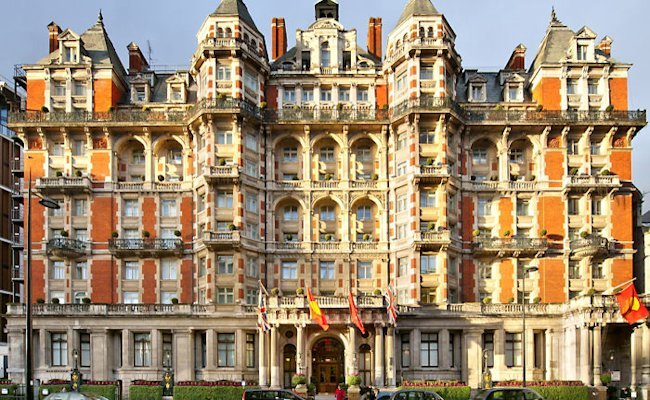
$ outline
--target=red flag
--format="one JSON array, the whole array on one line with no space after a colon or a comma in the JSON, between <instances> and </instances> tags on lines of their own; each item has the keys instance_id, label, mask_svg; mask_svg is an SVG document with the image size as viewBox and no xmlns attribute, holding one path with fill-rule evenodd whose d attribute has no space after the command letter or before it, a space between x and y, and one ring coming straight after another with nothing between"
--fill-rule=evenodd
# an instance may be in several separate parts
<instances>
[{"instance_id":1,"label":"red flag","mask_svg":"<svg viewBox=\"0 0 650 400\"><path fill-rule=\"evenodd\" d=\"M349 300L350 316L352 323L357 326L361 333L364 335L366 334L366 331L364 326L359 315L357 307L354 301L354 298L351 291L349 293Z\"/></svg>"},{"instance_id":2,"label":"red flag","mask_svg":"<svg viewBox=\"0 0 650 400\"><path fill-rule=\"evenodd\" d=\"M627 320L629 324L634 324L649 317L649 313L647 309L640 300L635 289L634 284L630 284L627 288L615 295L619 303L622 316Z\"/></svg>"},{"instance_id":3,"label":"red flag","mask_svg":"<svg viewBox=\"0 0 650 400\"><path fill-rule=\"evenodd\" d=\"M310 288L307 288L308 295L308 299L310 311L310 316L313 321L320 325L323 330L326 331L330 328L326 318L324 314L320 308Z\"/></svg>"}]
</instances>

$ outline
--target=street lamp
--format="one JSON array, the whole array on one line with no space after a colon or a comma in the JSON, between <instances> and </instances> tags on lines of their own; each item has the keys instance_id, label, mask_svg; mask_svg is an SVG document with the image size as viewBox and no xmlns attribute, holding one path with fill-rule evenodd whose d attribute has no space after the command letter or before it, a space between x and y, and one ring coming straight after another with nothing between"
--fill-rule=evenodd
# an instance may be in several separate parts
<instances>
[{"instance_id":1,"label":"street lamp","mask_svg":"<svg viewBox=\"0 0 650 400\"><path fill-rule=\"evenodd\" d=\"M539 268L535 266L529 267L524 266L523 268L522 293L523 291L522 300L522 323L523 327L522 336L522 347L523 377L522 382L524 387L526 387L526 353L527 349L526 336L526 304L525 300L526 296L526 290L525 286L527 273L530 272L534 272L539 270Z\"/></svg>"},{"instance_id":2,"label":"street lamp","mask_svg":"<svg viewBox=\"0 0 650 400\"><path fill-rule=\"evenodd\" d=\"M25 285L26 297L25 306L26 310L25 323L26 328L25 341L25 382L26 400L34 400L34 395L31 381L32 377L32 312L31 308L32 300L31 282L32 278L32 239L31 241L32 228L31 224L32 218L32 174L30 169L29 173L28 194L27 198L28 202L27 210L28 214L27 225L27 262L25 278ZM60 209L60 205L55 201L41 196L37 194L40 199L39 203L46 208L51 209Z\"/></svg>"}]
</instances>

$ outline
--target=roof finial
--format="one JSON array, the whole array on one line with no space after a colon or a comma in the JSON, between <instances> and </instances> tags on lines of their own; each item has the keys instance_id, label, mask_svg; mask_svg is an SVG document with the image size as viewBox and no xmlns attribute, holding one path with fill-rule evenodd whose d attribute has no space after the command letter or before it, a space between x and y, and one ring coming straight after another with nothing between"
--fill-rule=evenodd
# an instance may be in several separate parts
<instances>
[{"instance_id":1,"label":"roof finial","mask_svg":"<svg viewBox=\"0 0 650 400\"><path fill-rule=\"evenodd\" d=\"M103 22L103 18L102 11L100 8L98 18L98 22Z\"/></svg>"},{"instance_id":2,"label":"roof finial","mask_svg":"<svg viewBox=\"0 0 650 400\"><path fill-rule=\"evenodd\" d=\"M552 6L551 21L552 24L559 23L561 23L557 17L557 15L554 6Z\"/></svg>"}]
</instances>

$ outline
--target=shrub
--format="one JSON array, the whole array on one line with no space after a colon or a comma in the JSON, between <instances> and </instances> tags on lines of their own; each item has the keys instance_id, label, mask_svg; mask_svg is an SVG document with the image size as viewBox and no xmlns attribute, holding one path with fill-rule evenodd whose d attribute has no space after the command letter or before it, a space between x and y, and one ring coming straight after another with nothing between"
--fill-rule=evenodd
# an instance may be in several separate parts
<instances>
[{"instance_id":1,"label":"shrub","mask_svg":"<svg viewBox=\"0 0 650 400\"><path fill-rule=\"evenodd\" d=\"M280 293L278 288L276 287L275 287L271 289L271 295L276 296L280 295L278 294Z\"/></svg>"},{"instance_id":2,"label":"shrub","mask_svg":"<svg viewBox=\"0 0 650 400\"><path fill-rule=\"evenodd\" d=\"M137 384L134 382L129 388L129 400L160 400L162 397L162 386L159 382L155 382L155 387L151 381L151 384L145 384L143 383Z\"/></svg>"},{"instance_id":3,"label":"shrub","mask_svg":"<svg viewBox=\"0 0 650 400\"><path fill-rule=\"evenodd\" d=\"M119 233L117 231L114 231L111 233L111 237L115 239L119 237Z\"/></svg>"},{"instance_id":4,"label":"shrub","mask_svg":"<svg viewBox=\"0 0 650 400\"><path fill-rule=\"evenodd\" d=\"M349 386L357 386L361 384L361 377L357 374L353 375L348 375L346 381Z\"/></svg>"},{"instance_id":5,"label":"shrub","mask_svg":"<svg viewBox=\"0 0 650 400\"><path fill-rule=\"evenodd\" d=\"M482 302L487 305L487 304L491 304L492 303L492 299L489 297L485 297Z\"/></svg>"},{"instance_id":6,"label":"shrub","mask_svg":"<svg viewBox=\"0 0 650 400\"><path fill-rule=\"evenodd\" d=\"M612 377L610 372L603 372L600 377L601 383L606 386L612 381Z\"/></svg>"},{"instance_id":7,"label":"shrub","mask_svg":"<svg viewBox=\"0 0 650 400\"><path fill-rule=\"evenodd\" d=\"M417 388L432 391L438 394L446 400L468 400L470 397L471 388L463 383L456 381L405 381L402 388Z\"/></svg>"},{"instance_id":8,"label":"shrub","mask_svg":"<svg viewBox=\"0 0 650 400\"><path fill-rule=\"evenodd\" d=\"M578 381L542 381L538 382L528 382L527 386L539 393L546 400L587 400L590 398L589 393L589 388ZM520 387L523 383L519 381L496 382L495 387L502 387L507 386Z\"/></svg>"},{"instance_id":9,"label":"shrub","mask_svg":"<svg viewBox=\"0 0 650 400\"><path fill-rule=\"evenodd\" d=\"M570 168L569 175L570 175L574 176L578 174L579 170L578 168L572 168L571 170Z\"/></svg>"},{"instance_id":10,"label":"shrub","mask_svg":"<svg viewBox=\"0 0 650 400\"><path fill-rule=\"evenodd\" d=\"M375 289L373 293L375 296L379 296L383 294L382 293L380 289Z\"/></svg>"},{"instance_id":11,"label":"shrub","mask_svg":"<svg viewBox=\"0 0 650 400\"><path fill-rule=\"evenodd\" d=\"M39 304L45 304L45 300L42 298L38 298L37 300L36 298L36 303Z\"/></svg>"},{"instance_id":12,"label":"shrub","mask_svg":"<svg viewBox=\"0 0 650 400\"><path fill-rule=\"evenodd\" d=\"M506 230L503 234L504 237L510 237L511 233L511 231L510 230Z\"/></svg>"},{"instance_id":13,"label":"shrub","mask_svg":"<svg viewBox=\"0 0 650 400\"><path fill-rule=\"evenodd\" d=\"M301 287L296 289L296 295L301 296L305 295L304 294L304 289Z\"/></svg>"},{"instance_id":14,"label":"shrub","mask_svg":"<svg viewBox=\"0 0 650 400\"><path fill-rule=\"evenodd\" d=\"M69 235L68 231L64 230L60 231L60 236L64 238L67 238Z\"/></svg>"},{"instance_id":15,"label":"shrub","mask_svg":"<svg viewBox=\"0 0 650 400\"><path fill-rule=\"evenodd\" d=\"M14 384L10 382L3 382L0 386L0 390L2 390L6 389L8 393L7 393L6 397L11 397L13 396L16 389L17 389L17 385ZM0 398L5 398L5 396L0 396Z\"/></svg>"},{"instance_id":16,"label":"shrub","mask_svg":"<svg viewBox=\"0 0 650 400\"><path fill-rule=\"evenodd\" d=\"M221 166L225 166L227 162L226 163L226 159L223 159L223 158L219 160L219 165Z\"/></svg>"},{"instance_id":17,"label":"shrub","mask_svg":"<svg viewBox=\"0 0 650 400\"><path fill-rule=\"evenodd\" d=\"M221 381L216 382L196 381L190 382L177 382L174 388L174 397L186 400L238 400L242 398L244 390L256 387L242 387L239 382Z\"/></svg>"},{"instance_id":18,"label":"shrub","mask_svg":"<svg viewBox=\"0 0 650 400\"><path fill-rule=\"evenodd\" d=\"M150 232L145 230L142 234L144 238L149 238L150 236Z\"/></svg>"},{"instance_id":19,"label":"shrub","mask_svg":"<svg viewBox=\"0 0 650 400\"><path fill-rule=\"evenodd\" d=\"M610 106L609 104L606 108L606 112L610 112L614 111L614 106L610 104Z\"/></svg>"},{"instance_id":20,"label":"shrub","mask_svg":"<svg viewBox=\"0 0 650 400\"><path fill-rule=\"evenodd\" d=\"M50 112L49 111L49 110L46 106L42 106L41 108L41 112L46 113Z\"/></svg>"},{"instance_id":21,"label":"shrub","mask_svg":"<svg viewBox=\"0 0 650 400\"><path fill-rule=\"evenodd\" d=\"M175 305L179 304L179 299L175 297L173 298L171 298L171 302L174 306Z\"/></svg>"},{"instance_id":22,"label":"shrub","mask_svg":"<svg viewBox=\"0 0 650 400\"><path fill-rule=\"evenodd\" d=\"M611 171L608 169L603 169L602 171L601 169L600 175L608 176L611 175Z\"/></svg>"},{"instance_id":23,"label":"shrub","mask_svg":"<svg viewBox=\"0 0 650 400\"><path fill-rule=\"evenodd\" d=\"M371 237L370 234L364 234L363 237L363 241L369 241Z\"/></svg>"},{"instance_id":24,"label":"shrub","mask_svg":"<svg viewBox=\"0 0 650 400\"><path fill-rule=\"evenodd\" d=\"M540 232L540 236L543 237L545 237L547 235L548 231L546 229L542 229Z\"/></svg>"},{"instance_id":25,"label":"shrub","mask_svg":"<svg viewBox=\"0 0 650 400\"><path fill-rule=\"evenodd\" d=\"M474 237L478 237L480 234L480 230L476 229L477 230L474 230L472 234L473 234Z\"/></svg>"},{"instance_id":26,"label":"shrub","mask_svg":"<svg viewBox=\"0 0 650 400\"><path fill-rule=\"evenodd\" d=\"M82 172L81 170L77 170L75 173L76 176L78 177L82 177Z\"/></svg>"},{"instance_id":27,"label":"shrub","mask_svg":"<svg viewBox=\"0 0 650 400\"><path fill-rule=\"evenodd\" d=\"M541 299L540 297L536 297L533 299L533 303L536 304L537 304L541 303Z\"/></svg>"},{"instance_id":28,"label":"shrub","mask_svg":"<svg viewBox=\"0 0 650 400\"><path fill-rule=\"evenodd\" d=\"M87 297L85 297L82 299L82 303L85 304L91 304L91 299Z\"/></svg>"},{"instance_id":29,"label":"shrub","mask_svg":"<svg viewBox=\"0 0 650 400\"><path fill-rule=\"evenodd\" d=\"M434 231L436 226L435 222L429 222L427 227L428 227L429 232L430 231Z\"/></svg>"},{"instance_id":30,"label":"shrub","mask_svg":"<svg viewBox=\"0 0 650 400\"><path fill-rule=\"evenodd\" d=\"M59 298L54 298L50 301L52 301L52 304L60 304L60 302Z\"/></svg>"},{"instance_id":31,"label":"shrub","mask_svg":"<svg viewBox=\"0 0 650 400\"><path fill-rule=\"evenodd\" d=\"M372 179L373 181L377 181L379 179L379 175L375 173L372 174Z\"/></svg>"},{"instance_id":32,"label":"shrub","mask_svg":"<svg viewBox=\"0 0 650 400\"><path fill-rule=\"evenodd\" d=\"M182 234L180 230L176 230L175 229L174 234L176 237L180 237L181 235Z\"/></svg>"},{"instance_id":33,"label":"shrub","mask_svg":"<svg viewBox=\"0 0 650 400\"><path fill-rule=\"evenodd\" d=\"M581 231L580 233L580 237L584 239L588 237L588 232L586 231Z\"/></svg>"},{"instance_id":34,"label":"shrub","mask_svg":"<svg viewBox=\"0 0 650 400\"><path fill-rule=\"evenodd\" d=\"M116 400L117 385L112 382L95 382L89 381L92 383L85 383L81 385L80 390L82 393L99 395L108 399L109 400ZM39 399L47 397L42 394L42 389L48 389L49 394L58 393L64 389L69 392L69 384L67 381L59 380L52 380L45 384L42 384L40 388Z\"/></svg>"},{"instance_id":35,"label":"shrub","mask_svg":"<svg viewBox=\"0 0 650 400\"><path fill-rule=\"evenodd\" d=\"M514 297L510 297L509 299L508 297L507 303L510 304L514 303L515 300Z\"/></svg>"},{"instance_id":36,"label":"shrub","mask_svg":"<svg viewBox=\"0 0 650 400\"><path fill-rule=\"evenodd\" d=\"M229 226L228 227L230 231L235 231L237 227L233 224L229 224Z\"/></svg>"},{"instance_id":37,"label":"shrub","mask_svg":"<svg viewBox=\"0 0 650 400\"><path fill-rule=\"evenodd\" d=\"M301 385L306 384L307 380L306 381L306 376L303 374L294 374L291 380L292 387L294 387L294 389L297 385Z\"/></svg>"},{"instance_id":38,"label":"shrub","mask_svg":"<svg viewBox=\"0 0 650 400\"><path fill-rule=\"evenodd\" d=\"M56 171L56 177L61 177L63 176L63 172L61 171Z\"/></svg>"},{"instance_id":39,"label":"shrub","mask_svg":"<svg viewBox=\"0 0 650 400\"><path fill-rule=\"evenodd\" d=\"M426 161L426 165L428 166L432 166L434 162L435 161L431 158L428 158Z\"/></svg>"},{"instance_id":40,"label":"shrub","mask_svg":"<svg viewBox=\"0 0 650 400\"><path fill-rule=\"evenodd\" d=\"M266 109L267 107L267 103L265 102L261 102L259 108L262 109Z\"/></svg>"}]
</instances>

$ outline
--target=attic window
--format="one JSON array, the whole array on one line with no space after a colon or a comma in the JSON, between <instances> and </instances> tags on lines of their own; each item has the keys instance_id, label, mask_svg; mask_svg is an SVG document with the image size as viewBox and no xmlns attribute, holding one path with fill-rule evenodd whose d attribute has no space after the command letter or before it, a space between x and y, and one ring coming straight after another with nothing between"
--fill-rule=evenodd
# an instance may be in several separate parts
<instances>
[{"instance_id":1,"label":"attic window","mask_svg":"<svg viewBox=\"0 0 650 400\"><path fill-rule=\"evenodd\" d=\"M63 62L68 63L76 63L77 61L76 47L63 46Z\"/></svg>"},{"instance_id":2,"label":"attic window","mask_svg":"<svg viewBox=\"0 0 650 400\"><path fill-rule=\"evenodd\" d=\"M178 85L175 85L171 87L170 101L175 102L182 102L183 100L183 93L182 86Z\"/></svg>"},{"instance_id":3,"label":"attic window","mask_svg":"<svg viewBox=\"0 0 650 400\"><path fill-rule=\"evenodd\" d=\"M517 84L509 84L507 88L507 93L508 97L507 100L511 102L520 101L522 100L521 91L521 85Z\"/></svg>"},{"instance_id":4,"label":"attic window","mask_svg":"<svg viewBox=\"0 0 650 400\"><path fill-rule=\"evenodd\" d=\"M583 61L587 60L588 56L588 46L586 45L578 45L577 48L577 58L579 61Z\"/></svg>"},{"instance_id":5,"label":"attic window","mask_svg":"<svg viewBox=\"0 0 650 400\"><path fill-rule=\"evenodd\" d=\"M470 85L470 101L477 102L482 102L486 100L486 90L485 84L479 83L474 83Z\"/></svg>"},{"instance_id":6,"label":"attic window","mask_svg":"<svg viewBox=\"0 0 650 400\"><path fill-rule=\"evenodd\" d=\"M141 85L132 87L133 99L136 102L143 102L147 101L146 90L145 86L144 85Z\"/></svg>"}]
</instances>

